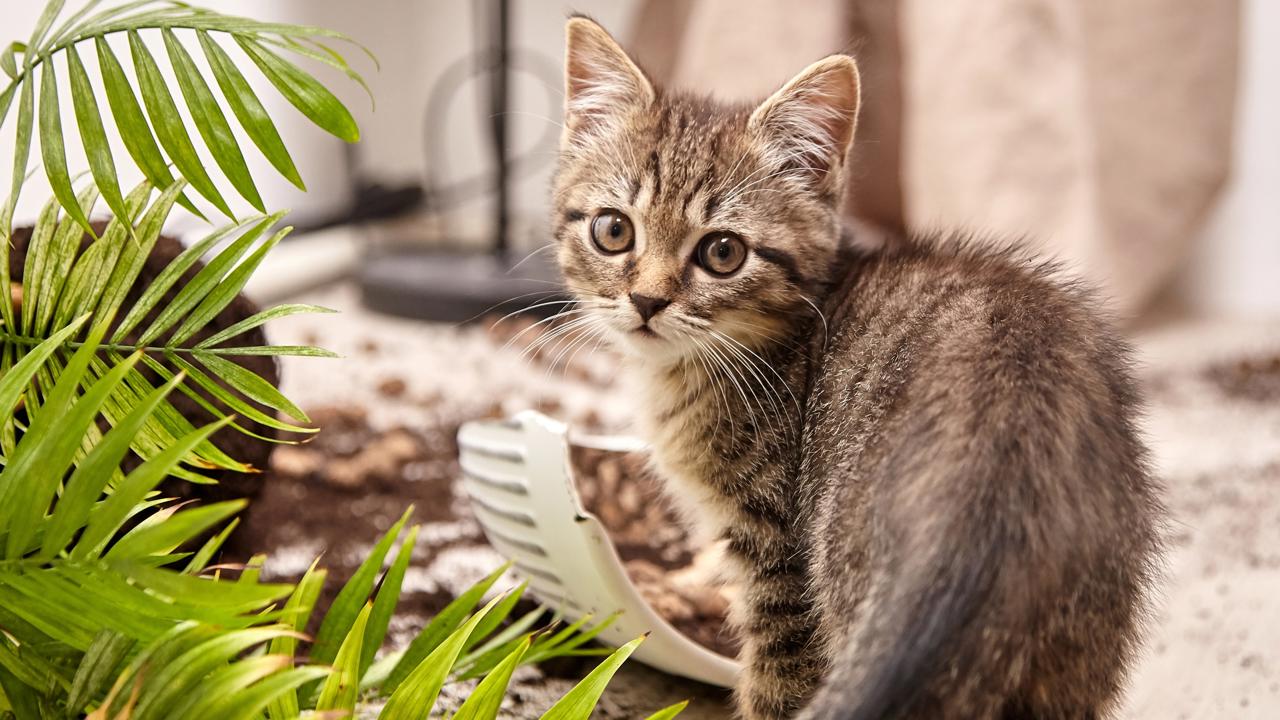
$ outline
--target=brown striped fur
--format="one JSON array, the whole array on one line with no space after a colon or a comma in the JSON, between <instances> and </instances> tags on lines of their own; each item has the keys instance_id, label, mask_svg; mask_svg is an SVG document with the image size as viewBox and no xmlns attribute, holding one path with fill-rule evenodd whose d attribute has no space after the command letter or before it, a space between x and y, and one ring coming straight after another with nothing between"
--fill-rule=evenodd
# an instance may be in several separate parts
<instances>
[{"instance_id":1,"label":"brown striped fur","mask_svg":"<svg viewBox=\"0 0 1280 720\"><path fill-rule=\"evenodd\" d=\"M857 71L851 59L837 55L814 64L762 105L740 108L654 87L598 24L578 17L569 22L566 127L554 193L557 251L566 282L579 301L565 316L618 345L643 392L641 422L654 446L654 465L696 528L724 544L742 592L733 614L744 640L745 669L736 694L744 718L1100 718L1113 711L1132 655L1159 551L1161 507L1134 424L1138 398L1127 368L1128 352L1101 318L1087 292L1013 252L947 237L899 239L881 250L863 250L840 228L838 200L857 109ZM736 232L750 247L745 265L729 278L713 277L690 259L699 239L711 231ZM624 212L635 226L635 248L615 255L598 252L588 234L593 216L605 208ZM645 323L628 296L634 293L671 303Z\"/></svg>"}]
</instances>

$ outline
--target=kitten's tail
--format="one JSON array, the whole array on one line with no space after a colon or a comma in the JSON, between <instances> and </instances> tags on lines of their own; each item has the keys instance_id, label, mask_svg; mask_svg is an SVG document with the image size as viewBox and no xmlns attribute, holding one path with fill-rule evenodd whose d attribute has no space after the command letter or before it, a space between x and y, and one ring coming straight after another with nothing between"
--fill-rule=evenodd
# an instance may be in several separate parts
<instances>
[{"instance_id":1,"label":"kitten's tail","mask_svg":"<svg viewBox=\"0 0 1280 720\"><path fill-rule=\"evenodd\" d=\"M1034 621L1036 598L1053 597L1061 574L1061 552L1047 552L1043 544L1027 536L1025 498L1015 499L985 492L949 494L945 490L926 499L919 497L920 487L909 480L896 488L896 498L881 498L885 505L915 508L914 518L888 509L878 533L882 560L873 572L871 592L859 614L864 619L837 656L825 682L801 716L807 720L880 720L909 717L984 717L997 710L992 705L1013 694L1020 679L1027 641ZM922 505L933 505L929 513L919 514ZM1038 528L1058 537L1057 528ZM964 483L971 491L984 483ZM938 489L937 477L925 482Z\"/></svg>"}]
</instances>

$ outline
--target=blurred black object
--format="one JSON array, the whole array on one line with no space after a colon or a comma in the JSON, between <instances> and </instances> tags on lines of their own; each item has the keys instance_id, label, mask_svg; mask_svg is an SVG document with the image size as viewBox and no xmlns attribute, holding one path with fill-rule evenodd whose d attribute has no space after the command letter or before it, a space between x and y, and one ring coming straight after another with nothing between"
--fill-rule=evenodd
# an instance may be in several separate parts
<instances>
[{"instance_id":1,"label":"blurred black object","mask_svg":"<svg viewBox=\"0 0 1280 720\"><path fill-rule=\"evenodd\" d=\"M458 322L474 319L489 310L508 312L562 297L554 266L538 253L514 263L510 247L510 187L513 165L509 151L508 117L511 62L509 0L493 0L491 7L489 50L483 55L488 61L480 65L488 77L490 138L495 159L490 189L494 197L493 226L488 252L441 251L422 248L391 247L366 259L359 274L363 303L376 311L431 320ZM469 57L447 69L429 96L426 140L429 149L437 136L433 114L447 106L445 95L453 93L468 76L462 73L475 58ZM430 209L438 209L466 196L480 178L473 178L445 189L428 189L424 199ZM554 126L548 134L554 138Z\"/></svg>"}]
</instances>

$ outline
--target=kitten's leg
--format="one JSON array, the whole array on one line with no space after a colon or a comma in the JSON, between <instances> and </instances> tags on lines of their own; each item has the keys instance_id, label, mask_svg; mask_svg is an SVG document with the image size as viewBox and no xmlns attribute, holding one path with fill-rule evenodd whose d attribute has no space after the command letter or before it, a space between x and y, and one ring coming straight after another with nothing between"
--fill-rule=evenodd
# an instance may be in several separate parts
<instances>
[{"instance_id":1,"label":"kitten's leg","mask_svg":"<svg viewBox=\"0 0 1280 720\"><path fill-rule=\"evenodd\" d=\"M741 658L744 668L736 689L736 701L739 713L745 720L775 720L792 717L804 706L826 673L829 663L818 635L818 619L808 598L807 582L802 569L790 567L791 563L767 565L743 579L741 595L733 608L743 639Z\"/></svg>"}]
</instances>

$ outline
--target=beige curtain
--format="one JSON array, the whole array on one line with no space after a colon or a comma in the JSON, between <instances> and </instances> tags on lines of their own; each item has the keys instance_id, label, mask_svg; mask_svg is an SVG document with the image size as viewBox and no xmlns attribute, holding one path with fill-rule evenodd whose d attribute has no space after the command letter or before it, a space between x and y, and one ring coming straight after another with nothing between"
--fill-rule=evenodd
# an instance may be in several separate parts
<instances>
[{"instance_id":1,"label":"beige curtain","mask_svg":"<svg viewBox=\"0 0 1280 720\"><path fill-rule=\"evenodd\" d=\"M853 52L864 71L864 102L853 172L851 213L886 226L960 228L1020 238L1102 286L1121 314L1134 314L1150 301L1182 263L1228 173L1237 58L1238 6L1236 0L821 0L776 2L650 0L642 9L635 42L642 61L662 79L734 99L760 98L815 58L832 51Z\"/></svg>"}]
</instances>

